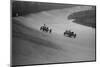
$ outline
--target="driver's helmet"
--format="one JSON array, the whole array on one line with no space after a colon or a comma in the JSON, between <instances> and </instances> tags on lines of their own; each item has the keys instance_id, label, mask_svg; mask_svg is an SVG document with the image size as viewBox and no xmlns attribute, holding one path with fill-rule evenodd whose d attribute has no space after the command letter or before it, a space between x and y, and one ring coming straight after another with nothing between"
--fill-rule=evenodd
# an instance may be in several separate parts
<instances>
[{"instance_id":1,"label":"driver's helmet","mask_svg":"<svg viewBox=\"0 0 100 67\"><path fill-rule=\"evenodd\" d=\"M45 24L44 25L45 27Z\"/></svg>"},{"instance_id":2,"label":"driver's helmet","mask_svg":"<svg viewBox=\"0 0 100 67\"><path fill-rule=\"evenodd\" d=\"M46 27L46 24L44 24L44 27Z\"/></svg>"},{"instance_id":3,"label":"driver's helmet","mask_svg":"<svg viewBox=\"0 0 100 67\"><path fill-rule=\"evenodd\" d=\"M66 32L72 32L70 30L66 30Z\"/></svg>"},{"instance_id":4,"label":"driver's helmet","mask_svg":"<svg viewBox=\"0 0 100 67\"><path fill-rule=\"evenodd\" d=\"M74 33L73 31L72 34Z\"/></svg>"}]
</instances>

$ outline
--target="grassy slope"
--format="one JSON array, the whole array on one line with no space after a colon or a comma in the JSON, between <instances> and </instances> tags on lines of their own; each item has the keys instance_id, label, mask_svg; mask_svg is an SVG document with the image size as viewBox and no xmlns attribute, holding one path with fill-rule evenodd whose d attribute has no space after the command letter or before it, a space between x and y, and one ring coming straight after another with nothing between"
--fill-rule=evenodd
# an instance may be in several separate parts
<instances>
[{"instance_id":1,"label":"grassy slope","mask_svg":"<svg viewBox=\"0 0 100 67\"><path fill-rule=\"evenodd\" d=\"M68 18L70 19L74 19L74 21L73 22L81 24L95 28L96 26L96 11L94 10L85 10L87 11L82 11L71 14Z\"/></svg>"},{"instance_id":2,"label":"grassy slope","mask_svg":"<svg viewBox=\"0 0 100 67\"><path fill-rule=\"evenodd\" d=\"M55 3L57 4L53 3L49 3L37 2L33 2L19 1L13 1L12 4L12 15L15 16L17 12L18 13L20 14L18 15L22 15L20 16L25 15L32 13L35 13L43 11L46 11L54 9L59 9L72 7L77 5L71 5L67 4L69 5L65 4L67 5L63 4L59 4Z\"/></svg>"}]
</instances>

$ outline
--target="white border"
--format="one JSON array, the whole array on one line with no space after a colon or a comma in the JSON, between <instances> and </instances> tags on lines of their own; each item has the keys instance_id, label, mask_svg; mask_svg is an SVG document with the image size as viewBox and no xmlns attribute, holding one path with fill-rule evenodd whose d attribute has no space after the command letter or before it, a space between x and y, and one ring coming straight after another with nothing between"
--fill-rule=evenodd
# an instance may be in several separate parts
<instances>
[{"instance_id":1,"label":"white border","mask_svg":"<svg viewBox=\"0 0 100 67\"><path fill-rule=\"evenodd\" d=\"M0 67L11 67L9 66L10 62L10 0L0 0ZM97 9L97 39L96 37L97 43L97 47L96 45L97 51L97 61L95 62L91 62L77 63L62 64L45 65L40 65L35 67L67 67L65 66L70 67L76 67L74 66L78 67L82 66L80 67L86 67L84 66L88 67L86 66L93 67L99 67L100 65L100 29L99 31L100 27L99 29L100 25L100 0L31 0L29 1L34 1L47 2L62 3L77 4L92 5L96 5Z\"/></svg>"}]
</instances>

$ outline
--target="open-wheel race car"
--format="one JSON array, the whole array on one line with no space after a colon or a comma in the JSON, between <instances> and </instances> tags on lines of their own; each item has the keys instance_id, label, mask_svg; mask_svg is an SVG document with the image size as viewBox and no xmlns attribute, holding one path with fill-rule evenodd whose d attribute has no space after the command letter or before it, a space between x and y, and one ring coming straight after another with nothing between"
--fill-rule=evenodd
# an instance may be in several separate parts
<instances>
[{"instance_id":1,"label":"open-wheel race car","mask_svg":"<svg viewBox=\"0 0 100 67\"><path fill-rule=\"evenodd\" d=\"M45 32L51 33L52 31L52 29L44 25L45 26L41 26L40 29L41 30Z\"/></svg>"},{"instance_id":2,"label":"open-wheel race car","mask_svg":"<svg viewBox=\"0 0 100 67\"><path fill-rule=\"evenodd\" d=\"M64 32L64 36L72 38L76 38L76 34L75 33L70 31L71 30L67 30Z\"/></svg>"}]
</instances>

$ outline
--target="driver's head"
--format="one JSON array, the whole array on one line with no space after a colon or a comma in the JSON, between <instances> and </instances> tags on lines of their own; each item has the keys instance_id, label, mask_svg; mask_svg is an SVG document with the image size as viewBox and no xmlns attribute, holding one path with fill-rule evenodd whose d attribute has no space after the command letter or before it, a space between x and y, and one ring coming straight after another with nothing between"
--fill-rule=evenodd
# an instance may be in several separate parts
<instances>
[{"instance_id":1,"label":"driver's head","mask_svg":"<svg viewBox=\"0 0 100 67\"><path fill-rule=\"evenodd\" d=\"M44 26L46 26L45 23Z\"/></svg>"}]
</instances>

